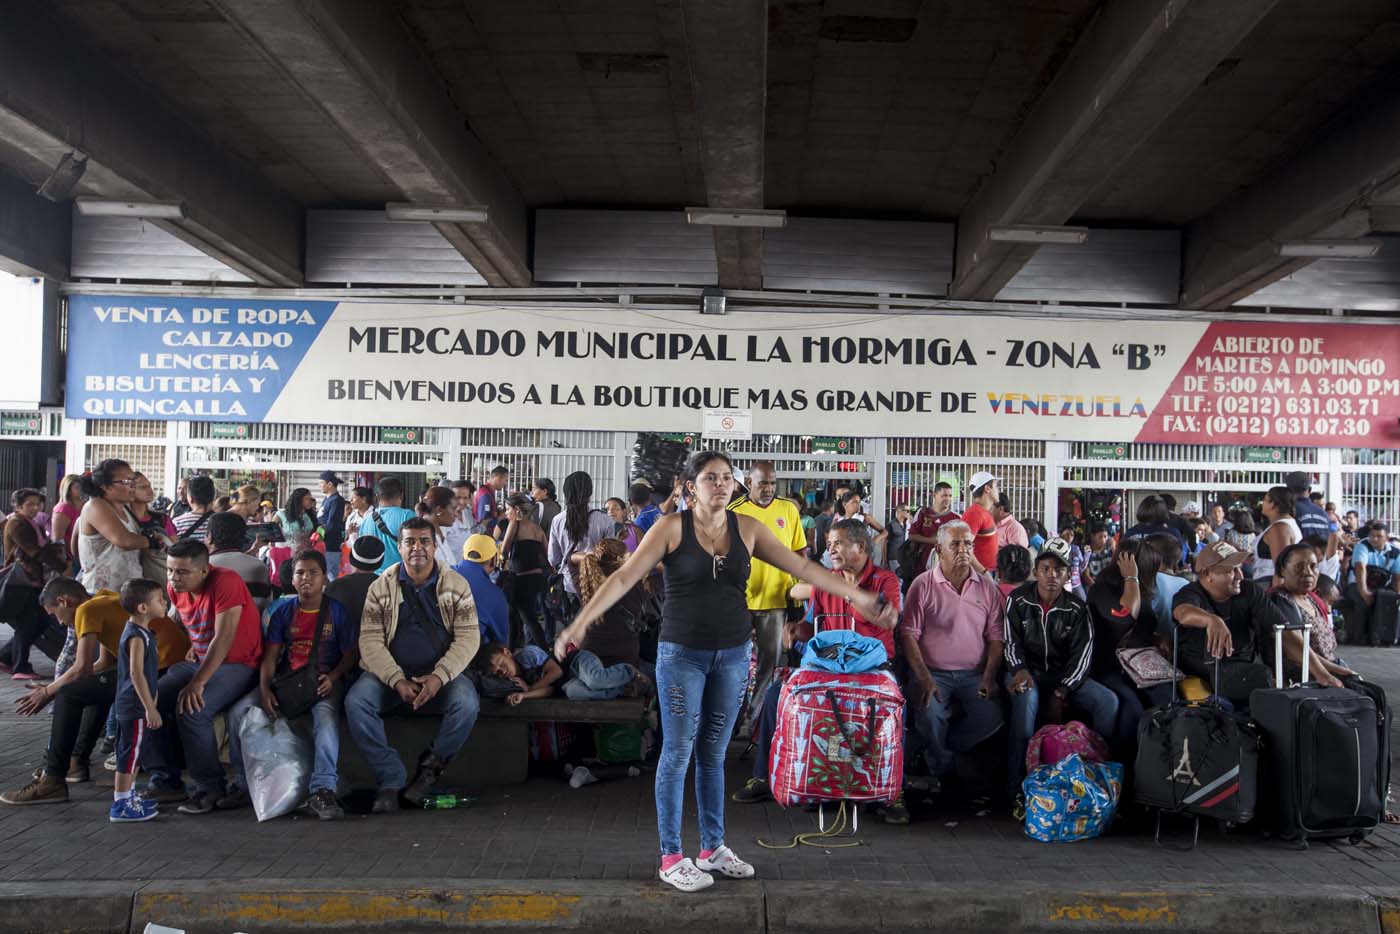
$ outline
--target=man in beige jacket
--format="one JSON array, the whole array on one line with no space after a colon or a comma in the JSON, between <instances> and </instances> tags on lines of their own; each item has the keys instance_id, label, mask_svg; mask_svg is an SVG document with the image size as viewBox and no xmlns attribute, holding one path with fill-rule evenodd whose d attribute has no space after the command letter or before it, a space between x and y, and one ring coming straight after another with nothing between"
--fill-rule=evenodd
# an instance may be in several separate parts
<instances>
[{"instance_id":1,"label":"man in beige jacket","mask_svg":"<svg viewBox=\"0 0 1400 934\"><path fill-rule=\"evenodd\" d=\"M398 810L400 796L416 807L429 792L448 762L467 741L479 713L479 697L466 671L480 644L477 616L469 585L458 573L435 562L435 529L426 519L414 518L404 522L397 537L402 563L389 566L368 589L358 639L364 673L349 689L344 705L350 731L375 775L379 790L372 811L382 813ZM415 778L409 783L402 758L387 742L382 715L390 711L436 713L442 720L434 742L419 756Z\"/></svg>"}]
</instances>

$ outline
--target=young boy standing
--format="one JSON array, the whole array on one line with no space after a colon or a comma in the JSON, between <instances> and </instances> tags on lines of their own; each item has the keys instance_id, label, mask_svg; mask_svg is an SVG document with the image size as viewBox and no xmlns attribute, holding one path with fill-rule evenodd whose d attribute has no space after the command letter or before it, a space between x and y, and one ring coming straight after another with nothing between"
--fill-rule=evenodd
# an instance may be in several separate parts
<instances>
[{"instance_id":1,"label":"young boy standing","mask_svg":"<svg viewBox=\"0 0 1400 934\"><path fill-rule=\"evenodd\" d=\"M121 606L130 616L119 642L117 682L114 713L117 723L115 793L109 816L111 822L137 822L150 820L159 815L157 802L133 794L133 785L140 758L141 745L147 729L159 729L162 723L154 692L158 676L157 640L151 629L152 620L166 616L167 606L163 585L147 579L133 579L123 585L120 596Z\"/></svg>"}]
</instances>

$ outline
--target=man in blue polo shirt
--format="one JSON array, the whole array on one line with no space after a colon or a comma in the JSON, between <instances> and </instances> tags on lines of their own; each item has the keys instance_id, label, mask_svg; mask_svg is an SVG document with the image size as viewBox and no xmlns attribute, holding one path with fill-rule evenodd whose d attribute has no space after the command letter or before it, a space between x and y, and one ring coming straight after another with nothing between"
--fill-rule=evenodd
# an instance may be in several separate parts
<instances>
[{"instance_id":1,"label":"man in blue polo shirt","mask_svg":"<svg viewBox=\"0 0 1400 934\"><path fill-rule=\"evenodd\" d=\"M414 511L403 507L403 485L397 478L390 476L381 478L376 485L376 504L362 520L358 534L362 536L369 535L379 539L384 545L383 559L378 569L380 573L401 561L398 543L400 530L405 521L417 517Z\"/></svg>"}]
</instances>

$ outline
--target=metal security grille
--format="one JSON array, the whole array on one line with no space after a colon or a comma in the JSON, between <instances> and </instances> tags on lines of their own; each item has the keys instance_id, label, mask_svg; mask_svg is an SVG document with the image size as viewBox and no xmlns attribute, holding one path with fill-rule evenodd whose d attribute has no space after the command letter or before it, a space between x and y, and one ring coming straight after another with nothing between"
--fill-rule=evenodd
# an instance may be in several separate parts
<instances>
[{"instance_id":1,"label":"metal security grille","mask_svg":"<svg viewBox=\"0 0 1400 934\"><path fill-rule=\"evenodd\" d=\"M1340 452L1340 495L1333 496L1342 512L1355 509L1363 520L1380 519L1394 527L1400 523L1400 451L1369 449L1345 449Z\"/></svg>"},{"instance_id":2,"label":"metal security grille","mask_svg":"<svg viewBox=\"0 0 1400 934\"><path fill-rule=\"evenodd\" d=\"M128 419L89 419L87 423L87 433L89 437L109 437L165 439L167 434L167 423L163 421L155 421Z\"/></svg>"},{"instance_id":3,"label":"metal security grille","mask_svg":"<svg viewBox=\"0 0 1400 934\"><path fill-rule=\"evenodd\" d=\"M943 479L954 484L959 510L967 505L967 484L973 473L986 470L1002 478L1001 489L1010 497L1015 514L1022 518L1041 518L1045 504L1046 446L1044 442L1020 439L942 438L918 438L905 437L887 439L886 502L895 505L906 502L914 509L930 502L934 484Z\"/></svg>"},{"instance_id":4,"label":"metal security grille","mask_svg":"<svg viewBox=\"0 0 1400 934\"><path fill-rule=\"evenodd\" d=\"M86 447L86 466L93 466L108 458L118 458L129 463L134 471L144 473L158 494L165 486L165 441L163 437L159 442L99 443L95 444L89 443Z\"/></svg>"},{"instance_id":5,"label":"metal security grille","mask_svg":"<svg viewBox=\"0 0 1400 934\"><path fill-rule=\"evenodd\" d=\"M618 466L617 433L608 431L518 429L464 429L461 433L461 452L458 470L453 474L479 484L486 481L496 466L505 466L509 472L508 491L526 491L535 479L546 478L554 482L562 503L564 478L575 471L587 472L593 481L592 505L599 506L611 496L626 497L627 478Z\"/></svg>"},{"instance_id":6,"label":"metal security grille","mask_svg":"<svg viewBox=\"0 0 1400 934\"><path fill-rule=\"evenodd\" d=\"M1213 466L1228 464L1288 464L1290 468L1317 465L1319 461L1319 449L1312 447L1293 447L1267 448L1240 446L1176 444L1122 444L1123 458L1139 463L1206 464ZM1071 460L1093 459L1100 456L1104 448L1114 446L1100 443L1084 442L1070 442L1069 447Z\"/></svg>"}]
</instances>

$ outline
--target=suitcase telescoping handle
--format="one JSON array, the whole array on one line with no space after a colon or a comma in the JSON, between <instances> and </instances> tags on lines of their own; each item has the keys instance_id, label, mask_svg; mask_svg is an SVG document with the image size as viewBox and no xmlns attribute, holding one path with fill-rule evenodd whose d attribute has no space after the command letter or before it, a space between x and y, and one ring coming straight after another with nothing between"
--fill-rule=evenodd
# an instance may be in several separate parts
<instances>
[{"instance_id":1,"label":"suitcase telescoping handle","mask_svg":"<svg viewBox=\"0 0 1400 934\"><path fill-rule=\"evenodd\" d=\"M1285 687L1283 659L1283 640L1285 631L1299 631L1303 632L1302 673L1301 681L1305 684L1309 682L1309 668L1311 648L1310 637L1312 627L1311 623L1306 622L1299 624L1275 624L1274 629L1275 681L1276 687L1281 688Z\"/></svg>"},{"instance_id":2,"label":"suitcase telescoping handle","mask_svg":"<svg viewBox=\"0 0 1400 934\"><path fill-rule=\"evenodd\" d=\"M1182 689L1181 682L1184 679L1184 673L1178 664L1179 646L1179 634L1180 624L1173 620L1171 625L1172 635L1172 652L1171 663L1173 671L1172 684L1173 688L1172 705L1185 700L1181 693ZM1216 706L1219 706L1219 699L1215 692L1215 688L1220 682L1220 657L1215 657L1213 661L1213 679L1211 696L1216 698ZM1176 673L1181 673L1183 678L1177 678Z\"/></svg>"}]
</instances>

